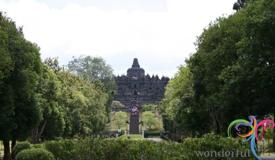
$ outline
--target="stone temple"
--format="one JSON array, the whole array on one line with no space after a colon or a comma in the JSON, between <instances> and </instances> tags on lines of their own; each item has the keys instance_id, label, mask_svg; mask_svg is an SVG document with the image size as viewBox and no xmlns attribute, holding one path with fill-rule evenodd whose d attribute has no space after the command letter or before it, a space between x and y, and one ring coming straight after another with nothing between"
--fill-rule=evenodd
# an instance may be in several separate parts
<instances>
[{"instance_id":1,"label":"stone temple","mask_svg":"<svg viewBox=\"0 0 275 160\"><path fill-rule=\"evenodd\" d=\"M170 78L166 77L159 78L156 74L156 76L145 75L145 70L140 67L137 57L133 61L132 67L127 70L127 75L117 76L115 79L117 85L117 89L114 100L122 103L126 107L120 108L112 108L113 111L125 111L130 113L130 133L139 133L139 110L141 110L143 104L158 104L161 100L163 98L165 86L166 86Z\"/></svg>"}]
</instances>

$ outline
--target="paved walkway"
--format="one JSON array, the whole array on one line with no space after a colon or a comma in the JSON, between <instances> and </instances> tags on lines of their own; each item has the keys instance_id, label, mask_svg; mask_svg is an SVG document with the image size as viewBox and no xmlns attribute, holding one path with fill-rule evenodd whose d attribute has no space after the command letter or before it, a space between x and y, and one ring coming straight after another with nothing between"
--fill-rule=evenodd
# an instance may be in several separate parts
<instances>
[{"instance_id":1,"label":"paved walkway","mask_svg":"<svg viewBox=\"0 0 275 160\"><path fill-rule=\"evenodd\" d=\"M262 158L262 160L275 160L275 157L269 157L267 158Z\"/></svg>"},{"instance_id":2,"label":"paved walkway","mask_svg":"<svg viewBox=\"0 0 275 160\"><path fill-rule=\"evenodd\" d=\"M145 138L145 140L156 141L154 142L159 142L164 141L160 138Z\"/></svg>"}]
</instances>

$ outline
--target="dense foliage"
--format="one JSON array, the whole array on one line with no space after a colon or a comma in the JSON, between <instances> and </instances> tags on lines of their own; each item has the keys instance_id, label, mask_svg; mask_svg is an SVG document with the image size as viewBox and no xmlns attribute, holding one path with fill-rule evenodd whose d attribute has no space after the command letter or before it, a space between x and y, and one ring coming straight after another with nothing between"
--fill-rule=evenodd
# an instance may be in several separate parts
<instances>
[{"instance_id":1,"label":"dense foliage","mask_svg":"<svg viewBox=\"0 0 275 160\"><path fill-rule=\"evenodd\" d=\"M75 152L75 147L76 141L72 140L62 140L58 141L48 141L41 145L44 145L40 147L44 148L43 147L47 150L54 154L55 159L62 160L68 160L72 159L73 156Z\"/></svg>"},{"instance_id":2,"label":"dense foliage","mask_svg":"<svg viewBox=\"0 0 275 160\"><path fill-rule=\"evenodd\" d=\"M12 152L14 156L14 157L20 152L24 150L29 149L31 148L31 144L28 142L20 142L18 143L17 143L15 147L14 147Z\"/></svg>"},{"instance_id":3,"label":"dense foliage","mask_svg":"<svg viewBox=\"0 0 275 160\"><path fill-rule=\"evenodd\" d=\"M192 76L190 72L189 68L181 66L177 74L171 79L166 87L164 98L161 103L161 111L163 118L163 123L165 130L170 132L177 133L183 133L189 135L189 134L196 135L204 132L204 126L199 124L199 119L203 119L203 115L200 115L199 111L194 107L194 102L193 98L194 96Z\"/></svg>"},{"instance_id":4,"label":"dense foliage","mask_svg":"<svg viewBox=\"0 0 275 160\"><path fill-rule=\"evenodd\" d=\"M265 115L269 114L273 114L275 103L274 97L275 93L275 20L274 12L275 8L275 1L271 0L257 0L253 1L247 1L244 7L234 14L226 18L220 18L206 29L204 31L197 41L197 52L187 60L187 66L180 69L179 73L175 77L168 85L162 105L162 110L166 118L166 129L173 132L187 130L193 135L202 134L207 132L224 133L229 123L236 118L245 118L250 115L255 115L261 118Z\"/></svg>"},{"instance_id":5,"label":"dense foliage","mask_svg":"<svg viewBox=\"0 0 275 160\"><path fill-rule=\"evenodd\" d=\"M32 128L36 125L39 118L39 110L37 103L35 89L41 69L41 65L39 49L36 45L26 40L25 39L21 30L17 28L14 22L0 13L0 105L1 103L0 112L0 139L3 140L5 153L5 160L10 158L10 150L9 141L12 140L14 146L17 139L24 139L29 135Z\"/></svg>"},{"instance_id":6,"label":"dense foliage","mask_svg":"<svg viewBox=\"0 0 275 160\"><path fill-rule=\"evenodd\" d=\"M130 140L108 139L87 138L83 139L73 140L67 140L53 141L45 142L41 147L46 149L51 152L54 156L56 160L102 160L141 160L139 159L148 160L199 160L203 159L208 160L218 160L228 159L228 157L220 155L215 157L214 153L213 155L208 155L208 153L213 152L234 152L236 155L237 149L239 153L241 152L246 154L235 156L231 159L238 160L244 159L246 160L250 158L244 156L249 156L248 146L235 139L227 138L223 138L219 136L207 135L202 138L188 139L181 143L160 142L156 142L143 140ZM204 154L200 156L199 151Z\"/></svg>"},{"instance_id":7,"label":"dense foliage","mask_svg":"<svg viewBox=\"0 0 275 160\"><path fill-rule=\"evenodd\" d=\"M100 86L82 78L72 74L68 71L59 69L58 61L55 59L47 59L44 64L43 68L37 88L37 95L38 105L40 109L41 118L39 120L39 124L32 130L32 142L36 143L44 139L52 139L60 137L86 136L103 130L107 121L108 114L106 111L106 107L108 99L108 95Z\"/></svg>"},{"instance_id":8,"label":"dense foliage","mask_svg":"<svg viewBox=\"0 0 275 160\"><path fill-rule=\"evenodd\" d=\"M109 106L112 104L114 94L116 90L116 85L113 73L113 70L110 65L106 64L105 60L103 58L99 57L83 56L79 56L81 57L75 58L69 62L68 67L68 68L71 72L76 74L84 79L89 81L102 87L103 90L107 93L108 93L108 99L106 107L106 112L111 112L111 110ZM107 120L110 121L110 119Z\"/></svg>"},{"instance_id":9,"label":"dense foliage","mask_svg":"<svg viewBox=\"0 0 275 160\"><path fill-rule=\"evenodd\" d=\"M148 111L158 112L159 110L159 106L155 104L145 104L143 105L142 106L142 110L143 112Z\"/></svg>"},{"instance_id":10,"label":"dense foliage","mask_svg":"<svg viewBox=\"0 0 275 160\"><path fill-rule=\"evenodd\" d=\"M54 160L54 157L52 153L44 149L40 148L35 148L31 149L27 149L22 151L16 156L16 160Z\"/></svg>"},{"instance_id":11,"label":"dense foliage","mask_svg":"<svg viewBox=\"0 0 275 160\"><path fill-rule=\"evenodd\" d=\"M118 111L120 112L116 112L112 113L112 121L114 124L116 129L127 129L127 125L129 124L125 123L128 121L128 113L126 112Z\"/></svg>"},{"instance_id":12,"label":"dense foliage","mask_svg":"<svg viewBox=\"0 0 275 160\"><path fill-rule=\"evenodd\" d=\"M142 119L143 125L145 130L150 130L154 129L154 130L163 128L161 127L161 123L159 119L155 113L151 111L144 111L146 112L142 112Z\"/></svg>"},{"instance_id":13,"label":"dense foliage","mask_svg":"<svg viewBox=\"0 0 275 160\"><path fill-rule=\"evenodd\" d=\"M61 136L64 130L64 116L62 112L62 109L58 102L60 91L60 84L56 75L47 65L43 65L42 67L42 71L39 78L39 82L37 86L37 92L36 92L38 104L37 104L40 110L40 116L38 125L35 126L32 130L32 142L35 143L39 142L39 141L42 136L45 138L52 138L56 136Z\"/></svg>"},{"instance_id":14,"label":"dense foliage","mask_svg":"<svg viewBox=\"0 0 275 160\"><path fill-rule=\"evenodd\" d=\"M68 66L70 71L74 72L80 76L92 82L99 81L103 83L106 90L113 91L115 86L114 77L112 68L108 65L106 64L105 60L100 57L96 57L86 56L84 57L82 56L78 58L75 58L69 62Z\"/></svg>"},{"instance_id":15,"label":"dense foliage","mask_svg":"<svg viewBox=\"0 0 275 160\"><path fill-rule=\"evenodd\" d=\"M105 86L105 79L111 86L112 78L112 69L108 66L102 68L104 60L97 58L93 59L93 67L89 68L94 73L98 73L98 77L102 82L88 80L82 75L77 75L59 66L57 58L47 58L43 64L41 61L38 46L25 39L21 28L17 28L14 22L0 12L0 105L0 138L3 142L4 146L4 160L9 160L14 157L18 149L14 148L17 140L24 140L29 137L34 144L44 140L62 137L87 136L99 132L103 130L108 119L109 106L112 94L107 91ZM14 152L11 158L11 146ZM9 145L12 140L12 146Z\"/></svg>"},{"instance_id":16,"label":"dense foliage","mask_svg":"<svg viewBox=\"0 0 275 160\"><path fill-rule=\"evenodd\" d=\"M58 74L58 77L61 82L61 89L62 91L60 97L59 102L63 109L65 114L65 126L63 135L67 137L71 137L75 135L91 135L91 133L99 132L104 129L105 124L107 120L107 115L105 108L106 108L107 100L108 95L99 87L86 80L84 80L79 77L73 75L66 71L63 71Z\"/></svg>"}]
</instances>

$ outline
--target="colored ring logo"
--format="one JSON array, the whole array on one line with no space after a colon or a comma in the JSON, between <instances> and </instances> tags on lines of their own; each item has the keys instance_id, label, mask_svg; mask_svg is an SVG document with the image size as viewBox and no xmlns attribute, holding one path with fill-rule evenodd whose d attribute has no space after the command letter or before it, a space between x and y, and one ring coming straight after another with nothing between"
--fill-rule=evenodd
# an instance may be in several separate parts
<instances>
[{"instance_id":1,"label":"colored ring logo","mask_svg":"<svg viewBox=\"0 0 275 160\"><path fill-rule=\"evenodd\" d=\"M269 119L265 119L259 122L258 123L255 116L249 116L249 121L244 119L238 119L231 122L227 130L228 136L232 137L232 131L234 131L237 135L237 136L242 138L245 139L244 142L250 142L250 149L253 155L257 160L261 160L261 158L257 153L257 146L256 141L260 141L264 139L264 136L267 130L269 129L273 129L275 126L275 124L273 120ZM260 138L258 133L261 129L261 133Z\"/></svg>"}]
</instances>

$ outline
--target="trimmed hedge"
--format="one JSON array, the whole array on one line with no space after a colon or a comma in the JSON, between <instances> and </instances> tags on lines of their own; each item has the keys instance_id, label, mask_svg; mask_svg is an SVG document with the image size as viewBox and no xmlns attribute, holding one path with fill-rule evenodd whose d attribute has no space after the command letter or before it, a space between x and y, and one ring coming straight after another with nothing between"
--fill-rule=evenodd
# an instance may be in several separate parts
<instances>
[{"instance_id":1,"label":"trimmed hedge","mask_svg":"<svg viewBox=\"0 0 275 160\"><path fill-rule=\"evenodd\" d=\"M30 149L27 149L22 151L16 156L16 160L54 160L54 157L52 153L44 149L40 148L34 148Z\"/></svg>"},{"instance_id":2,"label":"trimmed hedge","mask_svg":"<svg viewBox=\"0 0 275 160\"><path fill-rule=\"evenodd\" d=\"M201 138L189 138L185 139L181 145L184 152L184 156L188 159L197 160L205 159L204 160L222 159L220 160L226 159L230 159L234 160L245 159L247 160L250 159L252 160L252 154L250 154L250 148L248 145L248 143L244 144L243 143L240 139L226 138L216 135L208 134Z\"/></svg>"},{"instance_id":3,"label":"trimmed hedge","mask_svg":"<svg viewBox=\"0 0 275 160\"><path fill-rule=\"evenodd\" d=\"M55 159L62 160L68 160L72 159L73 156L74 158L75 142L76 141L70 140L60 140L56 141L48 141L44 143L44 148L54 154Z\"/></svg>"},{"instance_id":4,"label":"trimmed hedge","mask_svg":"<svg viewBox=\"0 0 275 160\"><path fill-rule=\"evenodd\" d=\"M91 160L141 160L191 160L223 160L227 159L238 160L246 160L250 157L241 157L241 155L236 156L235 154L231 156L222 155L222 152L239 153L248 153L247 156L249 156L249 147L246 145L242 145L241 142L235 139L228 138L224 138L217 136L207 136L202 138L186 139L183 143L165 142L142 141L120 140L108 139L110 140L102 139L84 139L79 141L75 152L77 156L76 159L82 160L86 160L92 157Z\"/></svg>"},{"instance_id":5,"label":"trimmed hedge","mask_svg":"<svg viewBox=\"0 0 275 160\"><path fill-rule=\"evenodd\" d=\"M31 144L28 142L18 142L13 149L13 151L12 151L14 156L15 156L22 151L26 149L30 149L31 148Z\"/></svg>"},{"instance_id":6,"label":"trimmed hedge","mask_svg":"<svg viewBox=\"0 0 275 160\"><path fill-rule=\"evenodd\" d=\"M209 134L201 138L186 138L182 143L168 142L167 141L161 142L156 142L145 140L139 140L103 138L87 138L75 140L68 140L48 141L42 144L37 145L33 145L31 149L25 149L30 147L30 143L19 143L15 149L17 153L16 160L89 160L203 160L226 160L230 159L235 160L246 160L251 159L249 147L247 144L243 144L239 139L227 138L215 135Z\"/></svg>"},{"instance_id":7,"label":"trimmed hedge","mask_svg":"<svg viewBox=\"0 0 275 160\"><path fill-rule=\"evenodd\" d=\"M240 157L243 155L238 155L238 157L230 155L218 155L223 152L230 152L249 153L249 146L236 139L228 138L212 135L207 135L201 138L191 138L185 139L182 143L168 142L156 142L144 140L133 141L133 140L110 139L94 138L88 138L76 140L50 141L44 144L45 148L54 154L56 160L126 160L193 160L226 160L230 159L235 160L247 160L251 158L247 157Z\"/></svg>"}]
</instances>

